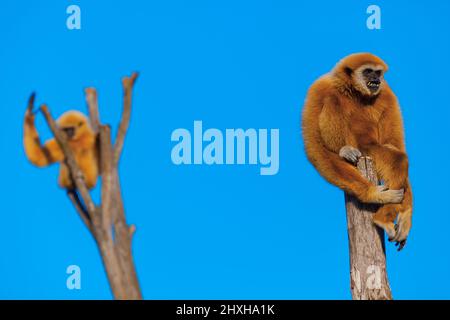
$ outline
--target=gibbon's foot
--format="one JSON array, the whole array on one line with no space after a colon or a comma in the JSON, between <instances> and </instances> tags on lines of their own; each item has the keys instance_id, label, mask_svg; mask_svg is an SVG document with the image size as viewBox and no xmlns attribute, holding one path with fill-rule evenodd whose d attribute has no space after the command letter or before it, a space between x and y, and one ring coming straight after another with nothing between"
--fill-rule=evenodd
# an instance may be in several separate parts
<instances>
[{"instance_id":1,"label":"gibbon's foot","mask_svg":"<svg viewBox=\"0 0 450 320\"><path fill-rule=\"evenodd\" d=\"M406 239L400 242L396 242L395 245L398 246L397 251L401 251L404 247L406 244L407 239L406 241Z\"/></svg>"},{"instance_id":2,"label":"gibbon's foot","mask_svg":"<svg viewBox=\"0 0 450 320\"><path fill-rule=\"evenodd\" d=\"M406 243L406 237L404 240L398 241L395 240L398 230L398 225L394 225L394 223L390 222L384 222L376 220L373 220L374 224L383 229L386 233L388 237L388 241L391 242L395 242L395 246L398 246L397 251L399 251L403 249Z\"/></svg>"},{"instance_id":3,"label":"gibbon's foot","mask_svg":"<svg viewBox=\"0 0 450 320\"><path fill-rule=\"evenodd\" d=\"M339 152L339 156L352 163L352 164L356 164L358 160L362 155L362 154L358 149L351 146L345 146L341 148Z\"/></svg>"},{"instance_id":4,"label":"gibbon's foot","mask_svg":"<svg viewBox=\"0 0 450 320\"><path fill-rule=\"evenodd\" d=\"M407 238L408 235L412 225L411 217L412 219L411 209L407 210L399 213L398 217L397 218L397 223L395 226L395 230L396 232L394 237L389 241L395 241L399 251L405 246Z\"/></svg>"},{"instance_id":5,"label":"gibbon's foot","mask_svg":"<svg viewBox=\"0 0 450 320\"><path fill-rule=\"evenodd\" d=\"M374 188L369 194L369 200L366 202L378 204L399 203L403 200L404 194L404 189L394 190L388 189L388 187L384 185L381 185L377 186L373 186Z\"/></svg>"}]
</instances>

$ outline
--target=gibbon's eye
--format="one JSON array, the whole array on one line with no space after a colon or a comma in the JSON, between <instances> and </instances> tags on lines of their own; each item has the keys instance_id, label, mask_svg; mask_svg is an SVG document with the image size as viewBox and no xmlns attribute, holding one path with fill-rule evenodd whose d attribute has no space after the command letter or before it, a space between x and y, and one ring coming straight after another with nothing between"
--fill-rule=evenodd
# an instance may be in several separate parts
<instances>
[{"instance_id":1,"label":"gibbon's eye","mask_svg":"<svg viewBox=\"0 0 450 320\"><path fill-rule=\"evenodd\" d=\"M382 72L381 70L377 70L378 71L375 71L376 74L379 78L381 76Z\"/></svg>"},{"instance_id":2,"label":"gibbon's eye","mask_svg":"<svg viewBox=\"0 0 450 320\"><path fill-rule=\"evenodd\" d=\"M79 122L78 125L80 128L83 124L83 122Z\"/></svg>"},{"instance_id":3,"label":"gibbon's eye","mask_svg":"<svg viewBox=\"0 0 450 320\"><path fill-rule=\"evenodd\" d=\"M367 68L363 70L363 74L367 74L365 75L372 73L373 71L373 69L369 68Z\"/></svg>"}]
</instances>

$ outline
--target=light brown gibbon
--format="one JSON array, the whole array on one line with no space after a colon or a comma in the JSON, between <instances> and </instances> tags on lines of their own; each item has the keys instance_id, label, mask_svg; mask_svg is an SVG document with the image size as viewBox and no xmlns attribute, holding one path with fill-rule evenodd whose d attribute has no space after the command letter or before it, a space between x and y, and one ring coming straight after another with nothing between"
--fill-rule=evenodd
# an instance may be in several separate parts
<instances>
[{"instance_id":1,"label":"light brown gibbon","mask_svg":"<svg viewBox=\"0 0 450 320\"><path fill-rule=\"evenodd\" d=\"M86 186L90 189L94 188L96 184L98 176L98 165L96 145L96 136L91 128L87 117L83 114L77 111L68 111L59 117L56 122L60 130L64 132L68 140L69 146L74 154L77 163L84 176ZM55 139L51 139L41 145L39 135L35 126L35 116L32 110L34 95L32 95L25 117L24 126L24 146L25 152L30 162L39 167L47 166L53 163L59 162L60 166L59 185L63 188L70 190L76 189L75 187L64 159L64 155L58 143Z\"/></svg>"},{"instance_id":2,"label":"light brown gibbon","mask_svg":"<svg viewBox=\"0 0 450 320\"><path fill-rule=\"evenodd\" d=\"M412 194L408 176L408 160L405 148L402 117L397 98L384 79L384 74L389 67L378 57L368 53L360 53L347 56L338 63L331 72L322 76L309 89L303 110L302 121L302 129L305 148L308 159L325 179L348 193L357 197L361 202L381 204L373 218L373 222L386 231L390 241L395 241L400 251L404 246L412 224ZM355 165L360 156L370 156L374 161L376 172L383 184L377 186L371 183L362 176Z\"/></svg>"}]
</instances>

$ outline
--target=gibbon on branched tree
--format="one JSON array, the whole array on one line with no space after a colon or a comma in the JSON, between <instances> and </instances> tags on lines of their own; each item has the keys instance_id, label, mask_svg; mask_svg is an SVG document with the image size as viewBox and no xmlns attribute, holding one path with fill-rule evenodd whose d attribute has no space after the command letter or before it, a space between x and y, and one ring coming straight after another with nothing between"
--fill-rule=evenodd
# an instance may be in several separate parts
<instances>
[{"instance_id":1,"label":"gibbon on branched tree","mask_svg":"<svg viewBox=\"0 0 450 320\"><path fill-rule=\"evenodd\" d=\"M112 140L110 127L100 122L96 88L85 88L86 98L91 126L97 138L96 146L101 177L101 195L100 204L94 203L82 173L76 161L74 154L69 145L66 133L59 128L46 105L42 105L40 109L64 156L64 164L68 169L75 188L67 191L68 196L79 215L95 240L100 252L114 298L119 299L142 299L141 293L132 256L132 238L135 231L135 225L127 225L121 191L118 169L119 162L123 148L125 138L129 125L131 112L132 92L138 73L134 73L129 77L123 77L122 82L124 92L123 101L123 110L116 138ZM29 100L28 110L32 111L34 102L34 93Z\"/></svg>"}]
</instances>

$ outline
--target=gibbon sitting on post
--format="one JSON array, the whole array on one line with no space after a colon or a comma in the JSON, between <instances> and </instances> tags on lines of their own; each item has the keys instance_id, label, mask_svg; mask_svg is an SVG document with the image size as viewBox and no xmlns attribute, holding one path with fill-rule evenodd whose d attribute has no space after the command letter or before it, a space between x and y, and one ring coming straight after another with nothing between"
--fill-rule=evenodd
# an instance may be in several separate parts
<instances>
[{"instance_id":1,"label":"gibbon sitting on post","mask_svg":"<svg viewBox=\"0 0 450 320\"><path fill-rule=\"evenodd\" d=\"M365 203L375 203L381 205L373 217L373 222L387 232L390 241L395 241L400 251L404 246L412 224L412 194L408 176L408 159L405 148L402 118L400 108L396 97L384 79L384 73L389 69L381 59L369 53L361 53L347 56L338 63L331 72L318 79L309 89L303 111L302 128L305 148L308 159L325 179ZM355 165L360 156L369 156L373 159L376 171L384 185L373 185L360 174Z\"/></svg>"}]
</instances>

